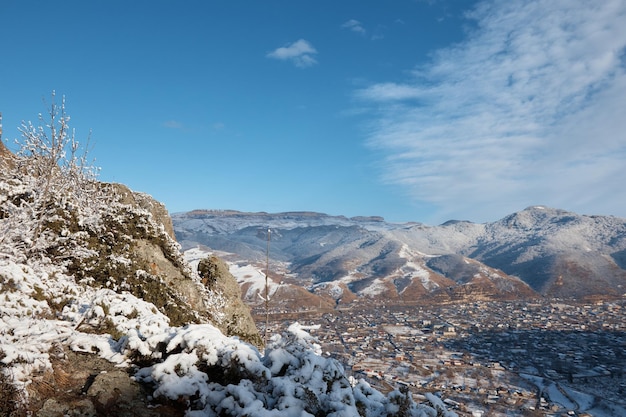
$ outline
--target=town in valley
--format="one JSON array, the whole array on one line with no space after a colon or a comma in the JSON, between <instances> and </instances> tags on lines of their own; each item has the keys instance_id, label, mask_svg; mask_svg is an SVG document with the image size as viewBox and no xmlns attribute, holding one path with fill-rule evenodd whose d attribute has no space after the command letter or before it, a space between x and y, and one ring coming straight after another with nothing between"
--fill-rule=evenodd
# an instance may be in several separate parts
<instances>
[{"instance_id":1,"label":"town in valley","mask_svg":"<svg viewBox=\"0 0 626 417\"><path fill-rule=\"evenodd\" d=\"M556 299L535 301L481 301L444 305L410 305L363 302L332 310L307 309L302 311L283 311L270 307L267 317L263 306L254 306L253 313L260 329L264 329L267 320L268 334L278 333L293 321L320 326L311 332L318 340L324 353L340 361L349 375L365 379L375 388L385 391L402 388L411 392L416 400L420 400L425 392L433 392L440 396L449 408L461 416L579 416L583 417L626 416L626 300L579 303Z\"/></svg>"}]
</instances>

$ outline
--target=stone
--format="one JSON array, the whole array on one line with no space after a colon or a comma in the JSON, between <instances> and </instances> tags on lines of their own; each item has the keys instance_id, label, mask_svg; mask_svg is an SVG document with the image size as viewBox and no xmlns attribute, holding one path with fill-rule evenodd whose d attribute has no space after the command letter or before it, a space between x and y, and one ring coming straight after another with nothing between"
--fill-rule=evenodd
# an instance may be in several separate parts
<instances>
[{"instance_id":1,"label":"stone","mask_svg":"<svg viewBox=\"0 0 626 417\"><path fill-rule=\"evenodd\" d=\"M198 273L204 284L211 290L219 292L223 294L225 298L229 300L224 307L223 313L225 317L220 326L220 330L228 335L237 336L243 340L258 346L262 346L262 340L251 315L249 307L241 300L241 288L223 260L213 255L201 260L198 265Z\"/></svg>"}]
</instances>

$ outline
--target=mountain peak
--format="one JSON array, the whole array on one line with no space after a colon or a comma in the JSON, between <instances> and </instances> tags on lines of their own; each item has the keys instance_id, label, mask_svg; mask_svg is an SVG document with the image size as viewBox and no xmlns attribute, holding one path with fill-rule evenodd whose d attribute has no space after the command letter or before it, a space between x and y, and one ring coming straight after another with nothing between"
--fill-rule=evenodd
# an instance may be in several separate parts
<instances>
[{"instance_id":1,"label":"mountain peak","mask_svg":"<svg viewBox=\"0 0 626 417\"><path fill-rule=\"evenodd\" d=\"M184 214L174 217L175 231L184 249L202 244L212 249L236 254L242 262L265 259L267 242L259 227L270 227L277 232L272 235L270 257L285 264L285 273L306 284L337 281L356 294L393 298L411 297L412 301L428 299L437 286L462 286L471 282L491 285L491 297L495 298L512 295L498 291L503 288L516 288L523 283L514 281L518 278L542 295L560 295L572 298L594 295L618 296L626 286L626 260L626 220L607 216L585 216L563 210L535 204L492 223L478 224L465 221L449 221L439 226L427 226L419 224L391 224L378 217L345 218L341 216L268 214L259 222L253 216L240 215L236 219L204 218L200 224ZM440 265L444 258L439 262L428 262L433 257L453 254L481 263L477 266L465 268L463 260L450 263L450 267L434 271L429 265ZM485 279L477 281L470 271L492 271L482 273ZM470 294L463 291L453 291L445 296L440 292L439 297L455 297L459 294ZM531 295L531 289L518 292Z\"/></svg>"}]
</instances>

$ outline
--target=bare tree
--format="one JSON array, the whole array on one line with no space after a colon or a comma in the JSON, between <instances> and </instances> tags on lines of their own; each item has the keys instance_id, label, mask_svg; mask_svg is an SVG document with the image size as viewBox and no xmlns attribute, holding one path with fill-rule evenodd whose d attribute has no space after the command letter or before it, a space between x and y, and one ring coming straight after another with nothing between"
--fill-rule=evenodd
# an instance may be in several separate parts
<instances>
[{"instance_id":1,"label":"bare tree","mask_svg":"<svg viewBox=\"0 0 626 417\"><path fill-rule=\"evenodd\" d=\"M89 135L84 147L76 139L75 131L69 127L70 116L66 113L64 96L58 104L54 91L46 115L39 114L39 123L23 122L20 128L21 138L15 141L18 147L13 166L3 173L2 191L15 194L4 197L2 212L3 223L0 228L14 231L13 238L22 240L22 245L34 249L38 242L43 231L44 222L63 211L92 209L98 198L100 188L97 179L98 169L93 166L88 159ZM5 232L3 239L7 238Z\"/></svg>"},{"instance_id":2,"label":"bare tree","mask_svg":"<svg viewBox=\"0 0 626 417\"><path fill-rule=\"evenodd\" d=\"M76 139L75 131L69 127L70 116L66 113L64 96L59 105L56 101L56 96L53 91L51 103L48 110L48 120L39 114L39 124L35 126L30 122L23 122L20 131L22 135L21 147L18 153L18 167L35 180L38 185L35 189L39 191L35 209L38 214L39 224L35 231L34 239L40 232L41 220L52 197L71 198L79 203L89 203L89 198L97 189L97 169L88 163L88 154L89 134L85 148Z\"/></svg>"}]
</instances>

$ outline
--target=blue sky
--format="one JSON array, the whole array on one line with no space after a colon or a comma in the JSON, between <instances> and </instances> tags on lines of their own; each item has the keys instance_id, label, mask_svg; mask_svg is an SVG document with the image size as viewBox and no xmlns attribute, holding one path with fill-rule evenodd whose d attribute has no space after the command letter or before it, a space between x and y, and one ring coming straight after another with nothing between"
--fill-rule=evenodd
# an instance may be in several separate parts
<instances>
[{"instance_id":1,"label":"blue sky","mask_svg":"<svg viewBox=\"0 0 626 417\"><path fill-rule=\"evenodd\" d=\"M100 179L125 183L164 202L171 212L204 208L275 212L303 210L350 216L379 215L390 221L416 221L435 224L451 219L492 221L537 203L588 214L626 216L626 195L623 184L626 165L626 0L448 1L444 0L240 1L62 1L3 0L0 15L0 107L3 117L5 143L11 147L22 119L36 121L52 91L66 97L66 106L79 140L91 133L91 155L101 170Z\"/></svg>"}]
</instances>

